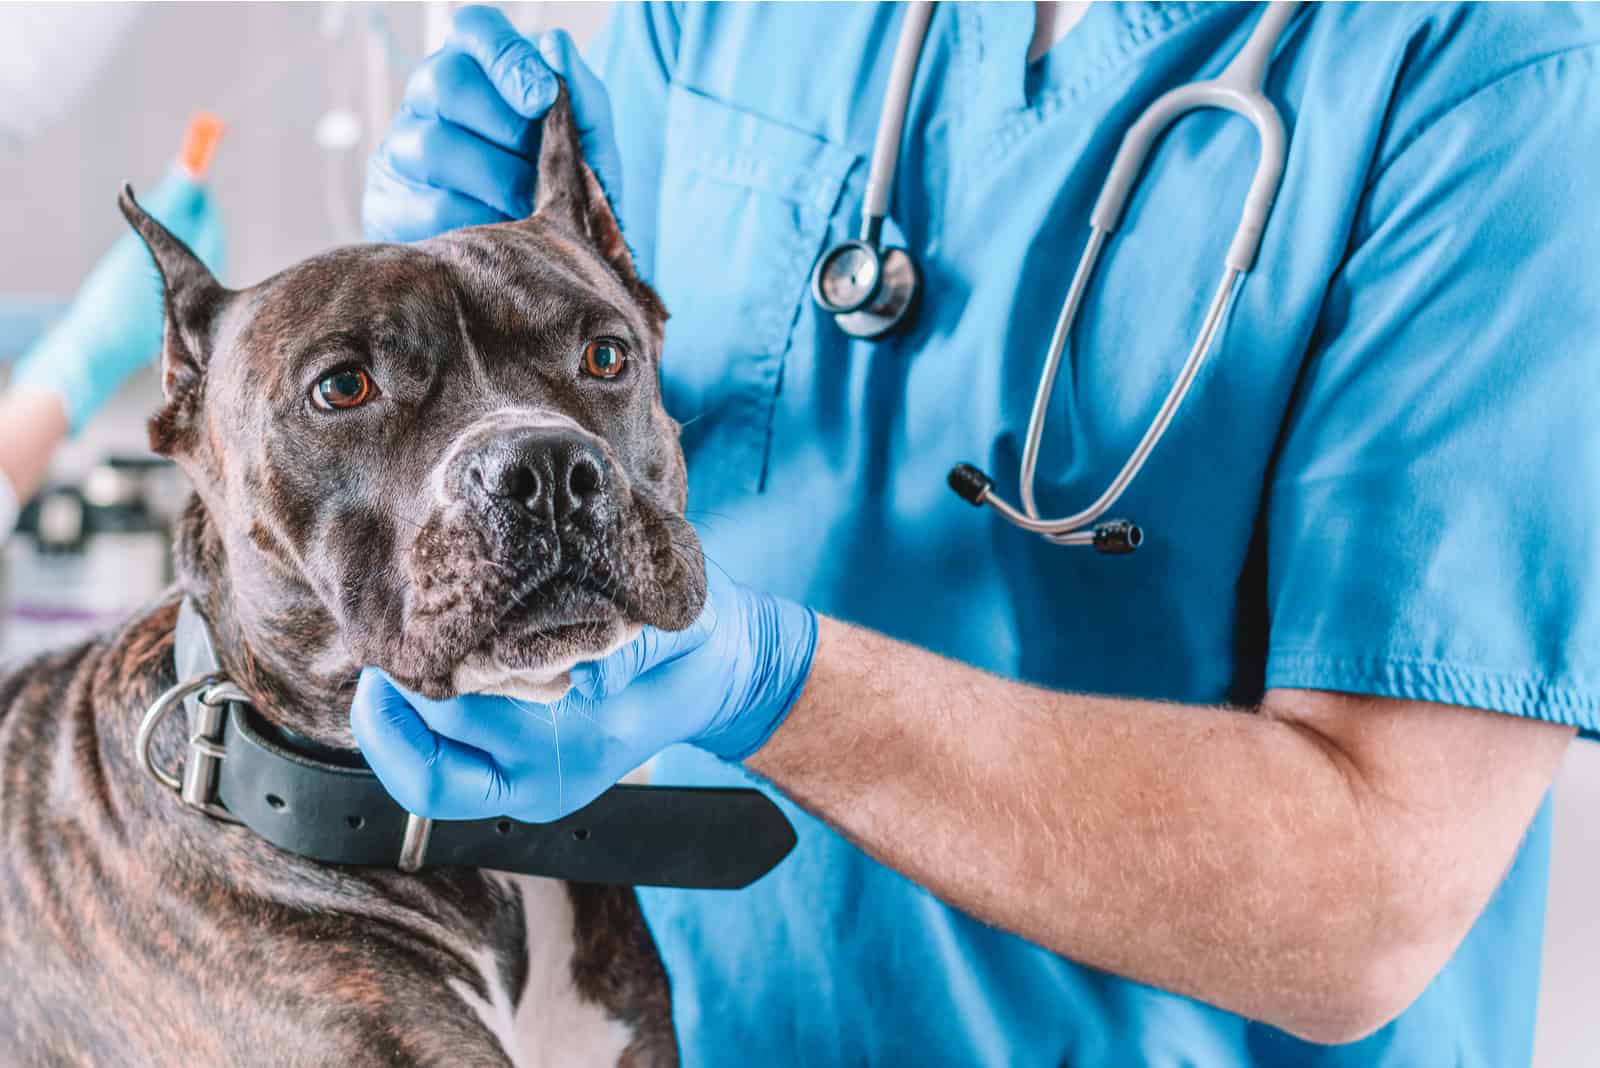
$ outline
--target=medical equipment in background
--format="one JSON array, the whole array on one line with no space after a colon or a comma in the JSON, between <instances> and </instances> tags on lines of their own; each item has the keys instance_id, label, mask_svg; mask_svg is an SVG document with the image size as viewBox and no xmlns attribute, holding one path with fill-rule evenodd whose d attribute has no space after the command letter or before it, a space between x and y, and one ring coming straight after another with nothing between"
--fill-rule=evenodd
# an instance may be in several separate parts
<instances>
[{"instance_id":1,"label":"medical equipment in background","mask_svg":"<svg viewBox=\"0 0 1600 1068\"><path fill-rule=\"evenodd\" d=\"M1116 503L1148 458L1184 402L1234 298L1237 278L1250 270L1281 181L1287 143L1282 117L1261 89L1274 48L1300 3L1270 2L1239 52L1216 78L1175 87L1152 103L1126 131L1090 216L1090 232L1050 342L1031 414L1020 467L1020 510L995 494L992 479L975 465L960 463L949 472L950 488L975 506L989 505L1007 521L1062 545L1090 545L1105 553L1131 553L1143 542L1142 528L1125 518L1097 522ZM1169 392L1135 448L1104 492L1089 506L1062 519L1045 519L1039 514L1034 493L1037 464L1048 409L1062 355L1098 257L1117 226L1153 144L1169 125L1188 112L1206 108L1224 109L1250 121L1259 139L1259 157L1221 278L1193 344ZM881 247L880 237L889 202L913 82L934 2L919 2L908 5L894 57L867 180L859 238L836 245L821 256L813 275L813 298L850 336L875 340L900 326L918 295L920 273L906 249Z\"/></svg>"},{"instance_id":2,"label":"medical equipment in background","mask_svg":"<svg viewBox=\"0 0 1600 1068\"><path fill-rule=\"evenodd\" d=\"M69 453L81 450L80 442L61 445L50 460L56 477L21 510L15 532L0 531L0 660L56 648L104 629L152 601L171 580L171 524L186 497L186 486L173 464L142 453L125 455L100 444L74 463ZM161 289L155 267L138 236L128 230L81 283L65 314L29 346L11 379L58 391L70 420L82 429L134 372L154 362L162 343ZM205 179L225 126L216 116L202 112L191 117L170 173L145 196L167 226L215 268L220 260L221 228ZM60 474L67 467L82 477Z\"/></svg>"},{"instance_id":3,"label":"medical equipment in background","mask_svg":"<svg viewBox=\"0 0 1600 1068\"><path fill-rule=\"evenodd\" d=\"M172 527L188 496L187 483L172 463L147 456L110 455L94 466L75 484L55 484L38 493L22 512L16 533L5 543L0 581L0 662L25 657L90 637L150 605L172 581Z\"/></svg>"}]
</instances>

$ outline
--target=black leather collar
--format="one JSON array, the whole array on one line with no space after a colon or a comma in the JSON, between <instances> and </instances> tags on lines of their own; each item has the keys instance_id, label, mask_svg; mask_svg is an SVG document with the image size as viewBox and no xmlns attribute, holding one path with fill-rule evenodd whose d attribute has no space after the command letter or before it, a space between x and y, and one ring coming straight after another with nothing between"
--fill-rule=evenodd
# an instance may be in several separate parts
<instances>
[{"instance_id":1,"label":"black leather collar","mask_svg":"<svg viewBox=\"0 0 1600 1068\"><path fill-rule=\"evenodd\" d=\"M431 821L412 816L391 799L359 753L328 749L278 730L259 717L235 688L220 678L210 631L187 598L181 608L174 648L180 684L153 704L140 731L140 755L148 753L148 739L164 714L181 699L189 706L190 739L181 778L151 766L152 773L179 792L185 802L220 819L236 821L282 850L329 864L397 867L409 871L432 866L465 866L585 882L694 888L740 889L769 871L787 855L797 840L791 824L770 798L753 788L615 786L582 810L554 823L532 824L505 818L468 821Z\"/></svg>"}]
</instances>

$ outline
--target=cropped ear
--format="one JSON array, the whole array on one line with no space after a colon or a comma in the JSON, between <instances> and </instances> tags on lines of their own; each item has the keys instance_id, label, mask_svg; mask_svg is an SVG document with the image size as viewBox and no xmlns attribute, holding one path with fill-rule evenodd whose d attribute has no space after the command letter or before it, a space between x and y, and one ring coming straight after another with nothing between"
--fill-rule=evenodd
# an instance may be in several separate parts
<instances>
[{"instance_id":1,"label":"cropped ear","mask_svg":"<svg viewBox=\"0 0 1600 1068\"><path fill-rule=\"evenodd\" d=\"M556 221L577 234L609 264L637 300L657 322L664 322L668 316L656 293L638 275L621 229L598 179L583 157L579 132L572 111L569 92L565 82L558 78L558 94L542 121L533 217Z\"/></svg>"},{"instance_id":2,"label":"cropped ear","mask_svg":"<svg viewBox=\"0 0 1600 1068\"><path fill-rule=\"evenodd\" d=\"M205 372L211 355L213 328L230 294L187 246L139 205L129 184L123 183L118 200L121 211L151 253L162 278L165 310L162 361L162 381L165 404L149 423L151 446L157 453L168 456L185 451L190 438Z\"/></svg>"}]
</instances>

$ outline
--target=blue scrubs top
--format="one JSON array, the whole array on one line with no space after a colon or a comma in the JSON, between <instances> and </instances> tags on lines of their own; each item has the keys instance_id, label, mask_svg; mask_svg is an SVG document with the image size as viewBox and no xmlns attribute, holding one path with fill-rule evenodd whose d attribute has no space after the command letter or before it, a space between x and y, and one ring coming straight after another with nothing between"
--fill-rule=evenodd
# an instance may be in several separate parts
<instances>
[{"instance_id":1,"label":"blue scrubs top","mask_svg":"<svg viewBox=\"0 0 1600 1068\"><path fill-rule=\"evenodd\" d=\"M979 463L1010 499L1037 374L1100 183L1124 126L1165 88L1220 71L1256 20L1252 5L1098 5L1038 63L1027 63L1032 4L939 5L915 82L889 228L918 258L926 288L912 328L876 344L848 340L810 301L807 279L821 250L853 232L902 9L869 5L622 6L596 49L624 151L623 223L672 314L663 364L668 409L685 424L691 508L710 558L740 579L1002 675L1064 689L1191 703L1252 705L1270 687L1316 688L1456 704L1600 728L1600 220L1600 9L1335 5L1303 8L1281 42L1267 85L1292 131L1285 180L1258 259L1187 405L1117 510L1144 525L1145 546L1126 558L1048 544L958 500L944 485L952 463ZM1305 1066L1514 1066L1530 1059L1550 837L1548 805L1540 811L1505 882L1442 974L1399 1020L1353 1046L1318 1048L1219 1010L1080 966L948 908L785 802L801 844L778 870L742 893L647 891L640 895L671 975L688 1065ZM1104 257L1064 362L1044 443L1039 492L1046 513L1070 512L1099 493L1145 428L1183 358L1219 272L1256 152L1245 122L1202 112L1166 136ZM659 780L741 784L746 773L693 750L672 750Z\"/></svg>"}]
</instances>

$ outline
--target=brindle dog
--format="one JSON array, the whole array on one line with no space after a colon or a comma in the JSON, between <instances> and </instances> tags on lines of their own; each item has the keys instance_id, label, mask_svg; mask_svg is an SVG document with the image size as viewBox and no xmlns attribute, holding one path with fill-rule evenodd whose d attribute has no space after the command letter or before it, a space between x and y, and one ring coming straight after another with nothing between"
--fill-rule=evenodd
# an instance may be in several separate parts
<instances>
[{"instance_id":1,"label":"brindle dog","mask_svg":"<svg viewBox=\"0 0 1600 1068\"><path fill-rule=\"evenodd\" d=\"M445 869L413 874L323 866L276 850L247 831L184 808L136 764L133 739L141 711L174 680L172 645L177 596L192 596L214 628L224 669L275 725L327 745L351 747L347 712L360 665L375 664L430 697L489 686L548 694L572 662L617 646L645 623L676 630L695 619L705 595L700 547L683 517L686 480L677 427L661 406L658 370L665 310L635 271L615 218L582 156L564 91L542 128L534 215L521 222L466 229L411 246L365 245L324 253L247 290L228 291L124 190L122 209L152 251L165 283L164 406L151 422L152 446L178 462L197 488L177 536L178 591L112 636L25 664L0 681L0 1059L6 1065L451 1065L677 1063L666 978L632 891ZM157 739L156 756L167 767L179 761L184 726L172 716Z\"/></svg>"}]
</instances>

